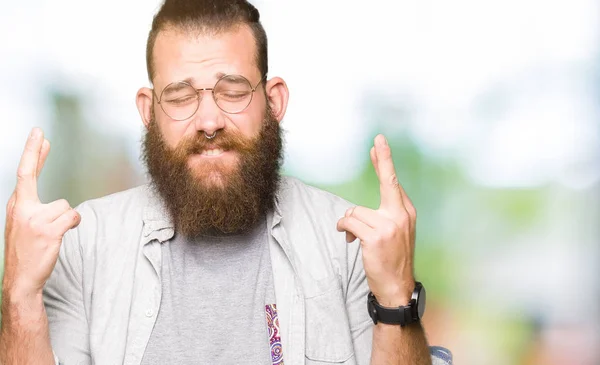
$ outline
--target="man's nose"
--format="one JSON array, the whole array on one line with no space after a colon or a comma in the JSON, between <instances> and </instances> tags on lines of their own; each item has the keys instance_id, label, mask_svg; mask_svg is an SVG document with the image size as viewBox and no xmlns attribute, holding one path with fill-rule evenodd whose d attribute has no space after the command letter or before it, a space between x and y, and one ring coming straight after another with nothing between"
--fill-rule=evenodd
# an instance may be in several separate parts
<instances>
[{"instance_id":1,"label":"man's nose","mask_svg":"<svg viewBox=\"0 0 600 365\"><path fill-rule=\"evenodd\" d=\"M221 110L216 103L213 97L212 91L208 90L202 90L200 99L198 109L194 118L195 127L198 132L202 132L208 136L212 136L218 131L224 128L225 124L225 119Z\"/></svg>"}]
</instances>

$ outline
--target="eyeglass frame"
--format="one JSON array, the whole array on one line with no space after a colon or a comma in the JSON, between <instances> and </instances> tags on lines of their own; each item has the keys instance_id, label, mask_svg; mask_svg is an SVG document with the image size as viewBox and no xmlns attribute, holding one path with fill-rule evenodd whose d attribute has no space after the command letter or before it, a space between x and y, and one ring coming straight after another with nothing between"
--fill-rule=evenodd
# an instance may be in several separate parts
<instances>
[{"instance_id":1,"label":"eyeglass frame","mask_svg":"<svg viewBox=\"0 0 600 365\"><path fill-rule=\"evenodd\" d=\"M157 102L161 107L164 113L172 119L176 121L182 121L191 118L195 115L199 108L201 100L200 91L211 91L212 96L215 103L220 110L228 114L238 114L246 110L252 102L253 98L255 92L258 88L266 79L267 75L262 76L258 83L253 88L251 82L247 78L242 75L236 74L225 74L218 79L215 84L212 88L196 88L187 81L175 81L170 83L163 88L160 94L160 98L155 92L156 89L152 88L152 92L154 96L158 98ZM242 110L235 112L229 112L221 108L218 103L214 91L217 84L225 78L233 76L240 77L246 81L251 88L250 95L250 99L247 104ZM193 113L189 117L182 119L176 119L170 116L164 109L162 104L161 104L164 91L169 87L174 84L181 84L179 83L185 84L191 87L196 93L197 106Z\"/></svg>"}]
</instances>

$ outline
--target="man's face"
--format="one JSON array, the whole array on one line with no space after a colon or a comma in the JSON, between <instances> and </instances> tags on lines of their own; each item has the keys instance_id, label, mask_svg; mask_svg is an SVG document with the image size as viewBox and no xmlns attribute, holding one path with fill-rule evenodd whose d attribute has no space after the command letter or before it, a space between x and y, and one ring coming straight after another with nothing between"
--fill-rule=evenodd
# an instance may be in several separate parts
<instances>
[{"instance_id":1,"label":"man's face","mask_svg":"<svg viewBox=\"0 0 600 365\"><path fill-rule=\"evenodd\" d=\"M156 97L151 102L151 112L147 122L148 130L144 139L143 154L154 188L161 195L179 233L192 237L203 234L239 233L250 229L273 207L275 192L279 182L279 170L282 158L282 141L278 118L265 99L266 92L262 85L257 88L248 107L240 113L230 115L218 108L209 90L205 91L197 112L190 118L178 122L164 113ZM157 38L154 51L156 94L160 96L162 88L173 82L187 79L196 88L212 88L222 74L244 75L255 87L262 77L256 68L254 40L250 31L243 26L234 31L218 35L191 35L174 31L161 32ZM274 100L283 100L281 92L273 91ZM216 133L214 139L207 139L205 135Z\"/></svg>"},{"instance_id":2,"label":"man's face","mask_svg":"<svg viewBox=\"0 0 600 365\"><path fill-rule=\"evenodd\" d=\"M167 146L174 149L189 136L218 134L225 129L232 135L248 138L256 137L259 133L266 109L265 91L261 85L253 94L251 103L244 111L234 114L225 113L217 106L210 91L200 91L202 97L197 112L191 117L182 121L174 120L164 113L158 102L162 90L172 82L187 80L196 88L212 88L223 74L241 75L247 79L253 87L263 78L256 65L256 47L252 32L244 25L227 32L215 35L187 33L177 29L163 31L158 34L154 48L154 58L155 74L154 83L156 96L153 102L156 121ZM240 157L238 151L232 150L221 151L213 145L207 143L204 149L188 156L187 164L193 172L207 184L225 185L228 174L238 168Z\"/></svg>"}]
</instances>

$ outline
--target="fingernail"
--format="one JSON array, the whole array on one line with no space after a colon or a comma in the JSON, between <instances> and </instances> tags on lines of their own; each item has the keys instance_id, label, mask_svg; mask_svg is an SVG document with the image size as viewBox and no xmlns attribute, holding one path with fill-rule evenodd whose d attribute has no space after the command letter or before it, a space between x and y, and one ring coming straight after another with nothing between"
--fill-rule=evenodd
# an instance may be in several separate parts
<instances>
[{"instance_id":1,"label":"fingernail","mask_svg":"<svg viewBox=\"0 0 600 365\"><path fill-rule=\"evenodd\" d=\"M387 141L384 135L379 135L376 140L376 144L377 144L382 147L385 146L387 146Z\"/></svg>"},{"instance_id":2,"label":"fingernail","mask_svg":"<svg viewBox=\"0 0 600 365\"><path fill-rule=\"evenodd\" d=\"M39 137L40 132L38 128L34 128L30 134L30 138L33 139L35 139Z\"/></svg>"}]
</instances>

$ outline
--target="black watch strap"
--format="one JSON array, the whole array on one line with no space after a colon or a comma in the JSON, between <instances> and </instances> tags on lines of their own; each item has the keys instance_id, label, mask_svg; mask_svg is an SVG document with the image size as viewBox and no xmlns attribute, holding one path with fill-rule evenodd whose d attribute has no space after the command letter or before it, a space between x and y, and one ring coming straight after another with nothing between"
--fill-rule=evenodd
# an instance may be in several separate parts
<instances>
[{"instance_id":1,"label":"black watch strap","mask_svg":"<svg viewBox=\"0 0 600 365\"><path fill-rule=\"evenodd\" d=\"M403 327L409 324L419 321L423 313L419 314L419 310L423 311L424 307L420 309L418 304L419 294L423 290L422 304L425 304L424 291L421 283L417 282L411 299L408 305L390 308L381 306L372 292L369 293L367 302L369 314L375 324L380 323L399 325Z\"/></svg>"},{"instance_id":2,"label":"black watch strap","mask_svg":"<svg viewBox=\"0 0 600 365\"><path fill-rule=\"evenodd\" d=\"M402 326L402 327L414 322L412 314L412 305L390 308L381 306L377 301L373 293L369 293L368 300L369 313L375 325L379 322L387 324L394 324Z\"/></svg>"},{"instance_id":3,"label":"black watch strap","mask_svg":"<svg viewBox=\"0 0 600 365\"><path fill-rule=\"evenodd\" d=\"M401 307L390 308L381 306L377 301L377 299L373 293L369 293L369 313L374 324L378 322L389 324L398 324L403 327L410 323L414 322L411 312L412 307L409 305Z\"/></svg>"}]
</instances>

